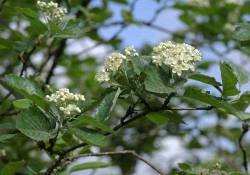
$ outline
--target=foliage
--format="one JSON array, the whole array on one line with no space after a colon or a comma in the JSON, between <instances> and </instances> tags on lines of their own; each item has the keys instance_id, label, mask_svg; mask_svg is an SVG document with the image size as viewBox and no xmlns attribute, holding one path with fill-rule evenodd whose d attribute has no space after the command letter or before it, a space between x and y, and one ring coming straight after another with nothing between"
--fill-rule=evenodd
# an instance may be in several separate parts
<instances>
[{"instance_id":1,"label":"foliage","mask_svg":"<svg viewBox=\"0 0 250 175\"><path fill-rule=\"evenodd\" d=\"M231 51L237 51L241 54L249 55L250 28L248 23L240 20L248 13L249 1L218 1L208 0L198 3L193 0L175 1L170 5L159 0L153 2L159 6L151 20L146 21L137 19L134 11L137 1L132 2L124 0L102 0L99 6L90 1L60 1L53 3L23 1L19 2L2 0L0 5L1 27L0 50L1 57L0 102L1 106L0 113L0 156L2 161L0 165L1 174L67 174L88 169L96 169L116 166L124 175L133 173L139 160L148 165L154 173L163 174L196 175L248 175L248 154L246 148L250 143L243 143L243 139L249 128L250 114L247 109L250 102L249 91L245 91L244 85L249 84L249 72L236 60L210 61L204 60L206 54L201 55L199 50L210 49L218 58L222 58ZM164 41L155 46L145 45L138 51L132 46L127 47L121 52L123 41L119 34L129 26L142 26L156 29L169 34L172 41ZM187 162L165 168L166 163L157 166L144 158L145 153L152 157L161 149L162 145L157 145L162 138L167 139L172 137L179 138L189 154L188 163L184 156L180 158ZM172 32L154 23L158 15L168 9L177 9L180 13L179 19L187 26L185 29ZM114 50L104 61L103 70L99 71L98 55L90 55L88 51L103 44ZM89 38L95 45L79 53L72 53L67 50L72 41L82 41ZM101 34L100 30L117 25L122 28L108 40ZM123 8L120 12L121 21L112 21L114 15L111 6L115 4ZM91 156L109 156L111 161L88 161ZM207 152L214 156L203 158L194 153L199 150ZM209 70L215 66L218 70L218 76L209 74ZM214 124L203 124L208 117L217 120ZM215 47L219 42L226 51L222 52ZM61 77L69 79L66 84L60 82ZM84 161L73 165L81 157ZM56 70L64 70L61 76ZM227 125L231 120L236 122L232 125ZM229 143L224 147L219 144Z\"/></svg>"}]
</instances>

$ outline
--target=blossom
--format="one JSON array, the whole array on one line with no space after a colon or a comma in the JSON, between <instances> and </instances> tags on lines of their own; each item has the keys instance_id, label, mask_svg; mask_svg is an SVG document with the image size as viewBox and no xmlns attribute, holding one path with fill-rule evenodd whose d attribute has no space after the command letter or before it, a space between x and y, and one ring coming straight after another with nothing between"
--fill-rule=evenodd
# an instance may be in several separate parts
<instances>
[{"instance_id":1,"label":"blossom","mask_svg":"<svg viewBox=\"0 0 250 175\"><path fill-rule=\"evenodd\" d=\"M105 70L113 72L116 72L120 67L124 61L125 59L126 61L126 56L120 53L113 53L109 56L108 56L104 63Z\"/></svg>"},{"instance_id":2,"label":"blossom","mask_svg":"<svg viewBox=\"0 0 250 175\"><path fill-rule=\"evenodd\" d=\"M84 95L78 94L74 94L69 91L69 89L65 88L63 88L50 95L46 95L46 100L50 102L55 103L64 114L64 115L69 116L76 113L81 113L81 110L76 106L77 102L85 101L85 99Z\"/></svg>"},{"instance_id":3,"label":"blossom","mask_svg":"<svg viewBox=\"0 0 250 175\"><path fill-rule=\"evenodd\" d=\"M95 78L98 82L103 83L104 82L108 82L110 80L109 73L103 70L102 71L96 74Z\"/></svg>"},{"instance_id":4,"label":"blossom","mask_svg":"<svg viewBox=\"0 0 250 175\"><path fill-rule=\"evenodd\" d=\"M164 41L166 42L161 42L160 44L153 48L153 53L152 60L153 64L157 65L158 66L166 65L173 69L171 71L179 76L181 75L183 71L194 71L194 63L201 60L201 53L196 49L194 47L184 43L180 44L174 44L173 42L169 41Z\"/></svg>"},{"instance_id":5,"label":"blossom","mask_svg":"<svg viewBox=\"0 0 250 175\"><path fill-rule=\"evenodd\" d=\"M136 51L133 46L128 46L130 47L126 47L124 50L124 55L127 56L139 56L139 55Z\"/></svg>"},{"instance_id":6,"label":"blossom","mask_svg":"<svg viewBox=\"0 0 250 175\"><path fill-rule=\"evenodd\" d=\"M60 22L61 21L63 16L67 13L67 9L62 7L58 7L58 3L55 3L51 1L52 2L46 3L41 1L37 1L37 5L38 9L40 9L48 18L49 19L56 22Z\"/></svg>"}]
</instances>

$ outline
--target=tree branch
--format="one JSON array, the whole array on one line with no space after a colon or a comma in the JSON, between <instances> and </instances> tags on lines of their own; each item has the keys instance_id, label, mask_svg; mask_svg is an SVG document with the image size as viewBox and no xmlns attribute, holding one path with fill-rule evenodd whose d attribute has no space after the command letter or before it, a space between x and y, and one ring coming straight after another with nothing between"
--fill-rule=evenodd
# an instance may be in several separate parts
<instances>
[{"instance_id":1,"label":"tree branch","mask_svg":"<svg viewBox=\"0 0 250 175\"><path fill-rule=\"evenodd\" d=\"M145 163L161 175L165 175L166 174L162 172L152 164L148 161L146 160L134 151L132 150L124 150L126 151L110 152L94 153L83 154L75 156L69 157L67 160L72 162L73 161L76 159L84 157L97 156L105 156L122 155L129 154L144 162Z\"/></svg>"},{"instance_id":2,"label":"tree branch","mask_svg":"<svg viewBox=\"0 0 250 175\"><path fill-rule=\"evenodd\" d=\"M249 131L249 125L245 123L242 125L242 129L243 129L239 139L238 140L239 145L241 152L242 150L243 160L243 165L244 169L248 175L248 163L247 154L246 150L243 145L243 138L245 134Z\"/></svg>"},{"instance_id":3,"label":"tree branch","mask_svg":"<svg viewBox=\"0 0 250 175\"><path fill-rule=\"evenodd\" d=\"M49 84L49 82L54 73L54 69L55 69L60 58L62 53L63 53L64 48L66 44L66 39L63 39L60 44L56 51L55 52L55 57L53 63L49 72L46 78L46 80L45 84Z\"/></svg>"}]
</instances>

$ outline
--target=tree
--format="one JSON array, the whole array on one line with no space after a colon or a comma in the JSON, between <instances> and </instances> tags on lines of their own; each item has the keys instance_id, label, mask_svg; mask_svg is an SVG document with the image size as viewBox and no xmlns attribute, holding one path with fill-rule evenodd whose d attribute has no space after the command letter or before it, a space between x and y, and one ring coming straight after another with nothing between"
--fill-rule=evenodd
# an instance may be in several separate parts
<instances>
[{"instance_id":1,"label":"tree","mask_svg":"<svg viewBox=\"0 0 250 175\"><path fill-rule=\"evenodd\" d=\"M249 51L250 30L248 22L241 22L248 14L249 1L215 1L211 0L201 1L190 0L181 2L152 0L159 7L151 19L138 20L135 16L135 10L139 1L113 0L99 1L97 5L88 0L79 1L35 2L25 1L19 2L2 0L0 7L1 27L0 51L1 55L1 105L0 114L1 174L68 174L82 170L102 168L113 166L118 168L123 175L134 173L136 164L139 160L150 167L151 174L182 174L187 175L200 174L217 174L243 175L248 174L248 142L244 142L244 136L248 133L250 115L247 111L249 104L249 91L243 91L249 80L249 71L247 67ZM124 47L120 34L130 26L141 26L155 29L168 34L170 38L155 45L145 44L141 46L140 51L131 46ZM157 142L171 137L177 138L183 145L183 149L188 152L188 160L183 156L177 167L173 164L166 170L167 163L155 164L152 160L153 155L162 148ZM175 9L180 12L179 19L188 27L174 32L155 24L160 14L170 9ZM86 48L79 53L72 53L67 50L72 41L82 41L88 37L95 45ZM112 51L101 64L97 57L85 53L103 44ZM118 25L118 29L108 40L100 33L103 29ZM121 20L113 20L112 3L121 6ZM208 52L200 53L205 48L217 57L219 61L203 60ZM103 157L107 155L111 161L89 161L89 157ZM239 59L227 60L227 54L238 51ZM217 66L220 81L217 75L212 75L208 71ZM88 162L74 164L80 158ZM61 78L67 79L67 83L63 83ZM199 156L198 151L204 151ZM213 156L205 157L208 153ZM234 124L227 124L232 120Z\"/></svg>"}]
</instances>

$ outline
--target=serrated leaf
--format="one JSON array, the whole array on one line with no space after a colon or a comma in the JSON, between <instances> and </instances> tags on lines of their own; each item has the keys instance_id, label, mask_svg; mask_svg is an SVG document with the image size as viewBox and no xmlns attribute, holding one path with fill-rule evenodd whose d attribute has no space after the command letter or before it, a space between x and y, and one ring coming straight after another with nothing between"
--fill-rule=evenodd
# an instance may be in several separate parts
<instances>
[{"instance_id":1,"label":"serrated leaf","mask_svg":"<svg viewBox=\"0 0 250 175\"><path fill-rule=\"evenodd\" d=\"M82 116L77 117L76 121L77 120L81 122L81 123L85 123L100 129L104 131L106 131L112 134L116 134L115 133L111 128L106 125L103 124L99 122L95 119L89 116L84 115Z\"/></svg>"},{"instance_id":2,"label":"serrated leaf","mask_svg":"<svg viewBox=\"0 0 250 175\"><path fill-rule=\"evenodd\" d=\"M18 134L3 134L5 135L0 135L0 142L4 142L4 141L12 138Z\"/></svg>"},{"instance_id":3,"label":"serrated leaf","mask_svg":"<svg viewBox=\"0 0 250 175\"><path fill-rule=\"evenodd\" d=\"M232 37L237 40L240 41L246 41L250 40L250 24L248 23L242 23L238 24L235 28L235 32L234 30Z\"/></svg>"},{"instance_id":4,"label":"serrated leaf","mask_svg":"<svg viewBox=\"0 0 250 175\"><path fill-rule=\"evenodd\" d=\"M107 167L111 165L111 163L99 162L86 162L88 163L84 163L73 166L70 170L70 172L80 171L81 170L90 169L103 168Z\"/></svg>"},{"instance_id":5,"label":"serrated leaf","mask_svg":"<svg viewBox=\"0 0 250 175\"><path fill-rule=\"evenodd\" d=\"M184 96L206 103L216 107L224 109L228 111L235 111L233 107L226 102L222 100L219 100L215 97L203 92L200 90L196 89L192 87L187 87L184 93Z\"/></svg>"},{"instance_id":6,"label":"serrated leaf","mask_svg":"<svg viewBox=\"0 0 250 175\"><path fill-rule=\"evenodd\" d=\"M157 125L161 125L164 124L169 121L169 120L163 112L153 112L145 116L148 118L148 119Z\"/></svg>"},{"instance_id":7,"label":"serrated leaf","mask_svg":"<svg viewBox=\"0 0 250 175\"><path fill-rule=\"evenodd\" d=\"M30 101L27 99L21 99L13 101L13 105L18 108L22 109L26 109L30 107Z\"/></svg>"},{"instance_id":8,"label":"serrated leaf","mask_svg":"<svg viewBox=\"0 0 250 175\"><path fill-rule=\"evenodd\" d=\"M17 7L13 8L11 7L7 7L13 9L15 9L13 10L19 14L21 14L30 19L38 20L39 18L39 17L38 13L34 11L29 8L23 8Z\"/></svg>"},{"instance_id":9,"label":"serrated leaf","mask_svg":"<svg viewBox=\"0 0 250 175\"><path fill-rule=\"evenodd\" d=\"M222 82L223 86L223 90L222 95L225 96L233 96L239 94L240 92L236 87L236 85L238 82L237 78L234 73L232 69L227 65L228 64L224 62L220 62L220 67Z\"/></svg>"},{"instance_id":10,"label":"serrated leaf","mask_svg":"<svg viewBox=\"0 0 250 175\"><path fill-rule=\"evenodd\" d=\"M73 134L78 138L84 142L90 145L101 147L102 147L106 146L108 142L107 141L105 136L101 134L97 131L92 129L86 128L80 128L82 129L77 128L73 128L68 125L69 131Z\"/></svg>"},{"instance_id":11,"label":"serrated leaf","mask_svg":"<svg viewBox=\"0 0 250 175\"><path fill-rule=\"evenodd\" d=\"M104 97L99 104L97 108L97 113L95 117L98 122L103 122L108 119L109 116L115 106L119 96L122 91L118 88L118 90L117 91L113 91L105 95Z\"/></svg>"},{"instance_id":12,"label":"serrated leaf","mask_svg":"<svg viewBox=\"0 0 250 175\"><path fill-rule=\"evenodd\" d=\"M1 172L1 175L13 175L17 173L15 172L17 172L25 165L25 161L23 159L22 161L14 162L10 162L6 165L4 166Z\"/></svg>"},{"instance_id":13,"label":"serrated leaf","mask_svg":"<svg viewBox=\"0 0 250 175\"><path fill-rule=\"evenodd\" d=\"M233 71L233 72L237 79L239 84L242 85L246 84L247 82L248 84L249 78L245 72L238 66L231 62L227 62L227 65L231 67Z\"/></svg>"},{"instance_id":14,"label":"serrated leaf","mask_svg":"<svg viewBox=\"0 0 250 175\"><path fill-rule=\"evenodd\" d=\"M234 107L227 102L222 100L223 99L217 99L219 98L210 95L206 93L204 93L200 90L191 87L187 87L184 93L184 96L200 101L211 105L218 108L221 108L227 111L232 114L236 115L239 119L244 120L249 120L250 118L250 113L248 113L236 110Z\"/></svg>"},{"instance_id":15,"label":"serrated leaf","mask_svg":"<svg viewBox=\"0 0 250 175\"><path fill-rule=\"evenodd\" d=\"M144 82L146 90L150 92L161 94L169 94L173 92L175 92L183 87L187 80L182 78L180 78L173 83L171 85L168 81L169 78L167 77L170 76L159 67L152 67L147 70L147 76Z\"/></svg>"},{"instance_id":16,"label":"serrated leaf","mask_svg":"<svg viewBox=\"0 0 250 175\"><path fill-rule=\"evenodd\" d=\"M49 140L49 139L54 137L55 135L55 133L53 129L52 124L50 121L38 108L34 107L22 111L18 116L16 122L16 127L20 132L29 137L37 141L45 140Z\"/></svg>"},{"instance_id":17,"label":"serrated leaf","mask_svg":"<svg viewBox=\"0 0 250 175\"><path fill-rule=\"evenodd\" d=\"M221 86L222 84L216 81L214 77L212 77L205 75L197 73L193 73L195 74L191 74L191 75L187 77L190 79L191 79L207 84L215 86Z\"/></svg>"},{"instance_id":18,"label":"serrated leaf","mask_svg":"<svg viewBox=\"0 0 250 175\"><path fill-rule=\"evenodd\" d=\"M48 105L44 99L43 98L44 94L39 84L36 82L30 79L21 77L14 75L13 75L10 74L5 76L8 84L16 91L42 108L42 109L46 110L48 109Z\"/></svg>"},{"instance_id":19,"label":"serrated leaf","mask_svg":"<svg viewBox=\"0 0 250 175\"><path fill-rule=\"evenodd\" d=\"M77 39L78 38L84 34L82 30L82 29L79 28L79 24L72 20L64 22L58 25L50 21L48 22L50 31L54 38L55 37L60 38L64 38L68 39L73 38ZM60 26L65 26L63 27L58 27Z\"/></svg>"},{"instance_id":20,"label":"serrated leaf","mask_svg":"<svg viewBox=\"0 0 250 175\"><path fill-rule=\"evenodd\" d=\"M132 57L130 60L132 64L134 71L138 76L139 74L140 76L141 72L145 72L150 65L151 63L152 57L150 56L140 56L136 57Z\"/></svg>"}]
</instances>

